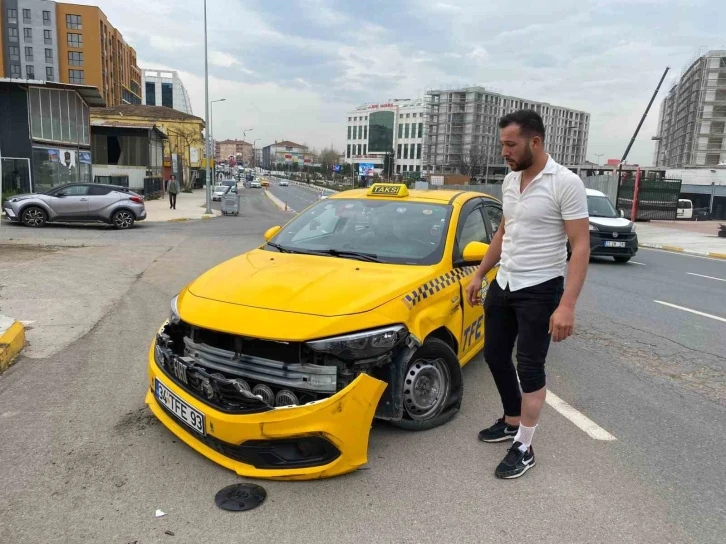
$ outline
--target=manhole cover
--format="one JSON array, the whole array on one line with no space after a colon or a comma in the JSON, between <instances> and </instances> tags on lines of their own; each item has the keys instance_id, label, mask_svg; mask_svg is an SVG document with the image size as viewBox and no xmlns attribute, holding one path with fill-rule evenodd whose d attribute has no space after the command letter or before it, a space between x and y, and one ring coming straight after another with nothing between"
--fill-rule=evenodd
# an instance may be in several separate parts
<instances>
[{"instance_id":1,"label":"manhole cover","mask_svg":"<svg viewBox=\"0 0 726 544\"><path fill-rule=\"evenodd\" d=\"M258 485L244 483L246 484L233 484L222 489L215 495L215 503L219 508L231 511L244 511L253 509L263 503L266 497L266 492L264 488Z\"/></svg>"}]
</instances>

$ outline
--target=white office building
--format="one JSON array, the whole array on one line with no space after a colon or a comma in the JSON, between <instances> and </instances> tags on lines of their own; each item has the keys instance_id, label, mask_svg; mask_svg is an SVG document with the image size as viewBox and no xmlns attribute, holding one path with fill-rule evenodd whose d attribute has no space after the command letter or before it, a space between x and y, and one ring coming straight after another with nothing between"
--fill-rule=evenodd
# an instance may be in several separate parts
<instances>
[{"instance_id":1,"label":"white office building","mask_svg":"<svg viewBox=\"0 0 726 544\"><path fill-rule=\"evenodd\" d=\"M359 175L370 175L371 171L381 175L392 174L400 174L416 178L421 174L422 154L426 107L423 99L393 99L382 103L364 104L347 113L347 130L345 163L357 165ZM383 172L387 152L393 155L392 172Z\"/></svg>"},{"instance_id":2,"label":"white office building","mask_svg":"<svg viewBox=\"0 0 726 544\"><path fill-rule=\"evenodd\" d=\"M176 71L172 71L148 69L142 69L142 104L147 105L169 107L187 114L192 115L193 113L190 99L188 93Z\"/></svg>"}]
</instances>

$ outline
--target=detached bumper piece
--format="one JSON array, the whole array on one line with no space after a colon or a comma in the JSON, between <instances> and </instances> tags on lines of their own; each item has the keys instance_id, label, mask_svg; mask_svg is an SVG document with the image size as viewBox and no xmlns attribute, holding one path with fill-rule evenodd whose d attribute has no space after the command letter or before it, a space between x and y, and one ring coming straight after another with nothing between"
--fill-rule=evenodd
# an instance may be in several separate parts
<instances>
[{"instance_id":1,"label":"detached bumper piece","mask_svg":"<svg viewBox=\"0 0 726 544\"><path fill-rule=\"evenodd\" d=\"M368 439L376 408L387 384L366 374L359 375L347 387L330 397L298 406L256 409L251 413L231 413L202 402L157 365L152 345L149 355L149 390L146 396L146 403L159 420L182 441L209 459L245 477L285 480L305 480L331 477L353 471L367 462ZM158 401L154 393L154 384L159 379L178 400L204 415L204 433L187 425Z\"/></svg>"}]
</instances>

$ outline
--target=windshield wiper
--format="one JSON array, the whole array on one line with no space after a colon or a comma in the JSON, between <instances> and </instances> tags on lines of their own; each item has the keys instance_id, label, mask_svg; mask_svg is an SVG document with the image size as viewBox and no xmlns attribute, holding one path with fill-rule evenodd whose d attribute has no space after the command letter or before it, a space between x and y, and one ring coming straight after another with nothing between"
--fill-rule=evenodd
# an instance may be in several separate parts
<instances>
[{"instance_id":1,"label":"windshield wiper","mask_svg":"<svg viewBox=\"0 0 726 544\"><path fill-rule=\"evenodd\" d=\"M348 257L364 261L373 262L381 262L376 254L344 250L330 249L320 251L320 253L325 254L331 255L337 257Z\"/></svg>"},{"instance_id":2,"label":"windshield wiper","mask_svg":"<svg viewBox=\"0 0 726 544\"><path fill-rule=\"evenodd\" d=\"M291 249L287 248L276 243L271 242L267 242L266 245L268 245L278 250L279 252L284 253L295 253L295 251Z\"/></svg>"}]
</instances>

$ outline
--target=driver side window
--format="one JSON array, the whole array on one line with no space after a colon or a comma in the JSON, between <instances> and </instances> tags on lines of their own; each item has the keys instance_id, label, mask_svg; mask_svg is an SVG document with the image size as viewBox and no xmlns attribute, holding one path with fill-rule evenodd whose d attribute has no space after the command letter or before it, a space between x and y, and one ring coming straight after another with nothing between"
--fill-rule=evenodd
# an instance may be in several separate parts
<instances>
[{"instance_id":1,"label":"driver side window","mask_svg":"<svg viewBox=\"0 0 726 544\"><path fill-rule=\"evenodd\" d=\"M458 232L457 241L454 258L455 262L461 258L463 254L463 250L468 243L475 241L485 243L489 243L488 235L482 212L482 207L478 206L472 210L466 217L460 219L460 225L463 225Z\"/></svg>"}]
</instances>

